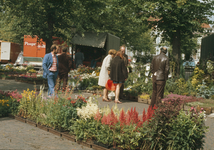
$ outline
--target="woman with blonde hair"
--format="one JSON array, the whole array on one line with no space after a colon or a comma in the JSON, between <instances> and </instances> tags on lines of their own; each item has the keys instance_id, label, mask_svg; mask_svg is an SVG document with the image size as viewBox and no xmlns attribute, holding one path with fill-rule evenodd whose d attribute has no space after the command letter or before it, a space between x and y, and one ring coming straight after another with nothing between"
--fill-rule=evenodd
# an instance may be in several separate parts
<instances>
[{"instance_id":1,"label":"woman with blonde hair","mask_svg":"<svg viewBox=\"0 0 214 150\"><path fill-rule=\"evenodd\" d=\"M115 103L123 103L119 101L119 99L120 89L123 83L127 80L128 76L128 72L123 59L123 53L120 51L119 50L116 54L115 58L111 61L110 72L110 79L114 82L112 83L116 84L115 97Z\"/></svg>"},{"instance_id":2,"label":"woman with blonde hair","mask_svg":"<svg viewBox=\"0 0 214 150\"><path fill-rule=\"evenodd\" d=\"M108 91L105 87L106 84L109 78L109 76L108 72L110 69L110 64L112 59L115 55L117 51L113 49L109 50L108 54L104 59L102 63L102 64L99 76L98 85L102 86L104 88L103 91L103 101L107 101L108 102L110 101L108 97Z\"/></svg>"}]
</instances>

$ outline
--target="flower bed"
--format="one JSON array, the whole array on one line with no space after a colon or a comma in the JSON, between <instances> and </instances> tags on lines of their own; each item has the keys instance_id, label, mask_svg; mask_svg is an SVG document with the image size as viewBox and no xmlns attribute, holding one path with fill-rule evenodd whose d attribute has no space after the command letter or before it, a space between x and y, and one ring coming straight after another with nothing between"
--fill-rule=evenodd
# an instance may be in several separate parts
<instances>
[{"instance_id":1,"label":"flower bed","mask_svg":"<svg viewBox=\"0 0 214 150\"><path fill-rule=\"evenodd\" d=\"M16 92L18 91L8 92L0 91L0 117L3 116L8 116L9 113L12 113L13 115L17 113L18 109L19 101L22 97L19 93Z\"/></svg>"},{"instance_id":2,"label":"flower bed","mask_svg":"<svg viewBox=\"0 0 214 150\"><path fill-rule=\"evenodd\" d=\"M21 95L15 94L9 94L14 96L15 101L10 100L17 105L18 103L17 110L12 112L24 118L16 118L33 125L32 121L37 122L34 125L51 132L60 136L65 136L69 139L73 139L66 134L58 131L69 131L70 135L74 135L76 140L80 143L93 147L93 140L98 145L97 147L101 146L125 149L194 149L199 149L203 147L203 140L206 129L204 122L205 117L204 112L197 113L194 108L189 111L185 112L181 110L181 100L172 98L165 101L158 106L153 108L144 109L143 113L140 116L134 107L126 112L122 109L120 110L115 106L111 108L108 107L100 109L92 98L85 99L84 97L79 96L75 99L70 98L69 93L48 99L43 98L42 96L34 91L25 90Z\"/></svg>"}]
</instances>

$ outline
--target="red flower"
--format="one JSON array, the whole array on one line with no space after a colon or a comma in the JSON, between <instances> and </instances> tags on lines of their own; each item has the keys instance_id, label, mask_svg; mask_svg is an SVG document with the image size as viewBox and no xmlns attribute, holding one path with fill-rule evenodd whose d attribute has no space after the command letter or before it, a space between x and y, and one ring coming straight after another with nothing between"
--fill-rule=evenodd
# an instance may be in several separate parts
<instances>
[{"instance_id":1,"label":"red flower","mask_svg":"<svg viewBox=\"0 0 214 150\"><path fill-rule=\"evenodd\" d=\"M71 97L66 98L69 100L71 100Z\"/></svg>"},{"instance_id":2,"label":"red flower","mask_svg":"<svg viewBox=\"0 0 214 150\"><path fill-rule=\"evenodd\" d=\"M147 117L145 112L145 108L144 107L142 119L144 123L145 122Z\"/></svg>"},{"instance_id":3,"label":"red flower","mask_svg":"<svg viewBox=\"0 0 214 150\"><path fill-rule=\"evenodd\" d=\"M97 120L97 122L101 119L102 115L100 113L98 109L97 112L94 117L95 120Z\"/></svg>"},{"instance_id":4,"label":"red flower","mask_svg":"<svg viewBox=\"0 0 214 150\"><path fill-rule=\"evenodd\" d=\"M75 104L75 101L73 100L70 102L73 104Z\"/></svg>"},{"instance_id":5,"label":"red flower","mask_svg":"<svg viewBox=\"0 0 214 150\"><path fill-rule=\"evenodd\" d=\"M138 112L136 111L136 107L134 107L134 110L132 115L132 119L133 123L137 123L138 121Z\"/></svg>"},{"instance_id":6,"label":"red flower","mask_svg":"<svg viewBox=\"0 0 214 150\"><path fill-rule=\"evenodd\" d=\"M102 125L103 124L107 124L107 118L105 114L101 120Z\"/></svg>"},{"instance_id":7,"label":"red flower","mask_svg":"<svg viewBox=\"0 0 214 150\"><path fill-rule=\"evenodd\" d=\"M126 125L130 125L131 120L131 116L129 114L129 110L126 116Z\"/></svg>"},{"instance_id":8,"label":"red flower","mask_svg":"<svg viewBox=\"0 0 214 150\"><path fill-rule=\"evenodd\" d=\"M120 117L119 118L120 122L120 126L122 126L126 124L126 118L124 110L122 108L122 111L120 113Z\"/></svg>"},{"instance_id":9,"label":"red flower","mask_svg":"<svg viewBox=\"0 0 214 150\"><path fill-rule=\"evenodd\" d=\"M111 108L110 118L111 116L110 124L114 126L117 122L118 124L118 120L117 117L114 113L112 109Z\"/></svg>"}]
</instances>

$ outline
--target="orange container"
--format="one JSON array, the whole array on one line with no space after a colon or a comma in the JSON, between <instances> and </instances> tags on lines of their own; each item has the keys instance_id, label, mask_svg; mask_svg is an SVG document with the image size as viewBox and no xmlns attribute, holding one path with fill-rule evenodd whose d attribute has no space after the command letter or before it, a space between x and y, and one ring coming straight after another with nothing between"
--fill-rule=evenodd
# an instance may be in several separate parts
<instances>
[{"instance_id":1,"label":"orange container","mask_svg":"<svg viewBox=\"0 0 214 150\"><path fill-rule=\"evenodd\" d=\"M41 40L43 39L38 40L38 37L36 36L32 37L28 35L24 35L24 41L23 52L23 56L28 57L44 57L44 56L46 52L46 43Z\"/></svg>"},{"instance_id":2,"label":"orange container","mask_svg":"<svg viewBox=\"0 0 214 150\"><path fill-rule=\"evenodd\" d=\"M42 39L38 40L38 36L31 37L30 35L24 35L24 41L23 52L23 56L28 57L44 57L46 53L46 44ZM56 37L52 37L53 41L54 39L54 44L59 45L61 45L65 42L59 39L61 38ZM60 53L62 52L62 46L59 46L60 48L59 54ZM63 45L67 47L67 45L65 44Z\"/></svg>"}]
</instances>

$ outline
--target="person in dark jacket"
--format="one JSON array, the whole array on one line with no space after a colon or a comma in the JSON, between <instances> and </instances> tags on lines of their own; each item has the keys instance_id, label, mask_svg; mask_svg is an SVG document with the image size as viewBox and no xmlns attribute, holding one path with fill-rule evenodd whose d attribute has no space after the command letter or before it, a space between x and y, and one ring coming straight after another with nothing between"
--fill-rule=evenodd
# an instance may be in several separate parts
<instances>
[{"instance_id":1,"label":"person in dark jacket","mask_svg":"<svg viewBox=\"0 0 214 150\"><path fill-rule=\"evenodd\" d=\"M115 103L123 103L119 101L120 88L125 81L126 79L127 81L128 75L127 69L126 67L123 59L123 55L120 50L116 54L115 58L112 59L110 67L110 78L113 82L114 83L116 84L115 97Z\"/></svg>"},{"instance_id":2,"label":"person in dark jacket","mask_svg":"<svg viewBox=\"0 0 214 150\"><path fill-rule=\"evenodd\" d=\"M126 68L129 66L128 55L125 54L125 51L126 47L127 46L124 45L120 46L120 50L123 56L123 58ZM124 99L123 96L124 88L124 84L122 84L120 89L120 93L119 98L120 100Z\"/></svg>"},{"instance_id":3,"label":"person in dark jacket","mask_svg":"<svg viewBox=\"0 0 214 150\"><path fill-rule=\"evenodd\" d=\"M164 93L164 89L166 82L167 78L168 80L169 64L169 60L167 56L166 57L167 49L163 47L161 49L161 53L153 58L150 68L151 68L151 72L153 75L152 79L153 81L153 90L151 102L151 106L154 107L154 105L158 105L159 102L160 104L162 97L163 99Z\"/></svg>"},{"instance_id":4,"label":"person in dark jacket","mask_svg":"<svg viewBox=\"0 0 214 150\"><path fill-rule=\"evenodd\" d=\"M65 91L66 87L67 87L68 75L69 72L72 67L72 62L70 56L66 54L67 52L67 47L65 47L61 50L63 51L61 55L58 56L59 66L58 81L57 86L57 90L61 89L60 88L61 83L63 80L63 87L62 91Z\"/></svg>"}]
</instances>

